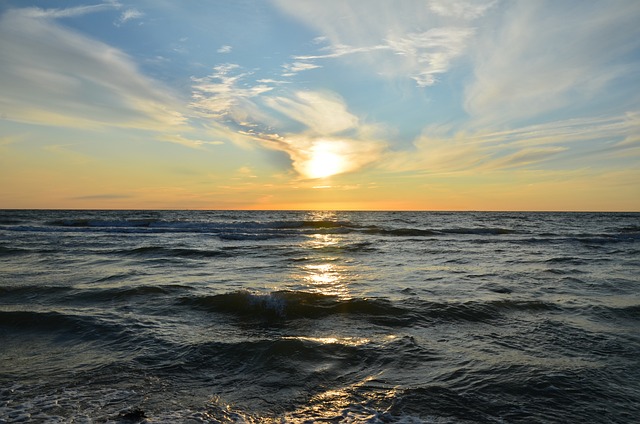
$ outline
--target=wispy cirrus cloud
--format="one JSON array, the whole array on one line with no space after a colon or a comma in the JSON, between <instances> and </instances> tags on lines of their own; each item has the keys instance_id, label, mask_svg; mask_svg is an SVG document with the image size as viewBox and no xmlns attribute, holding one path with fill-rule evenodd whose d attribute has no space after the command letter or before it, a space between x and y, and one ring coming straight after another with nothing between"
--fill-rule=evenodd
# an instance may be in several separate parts
<instances>
[{"instance_id":1,"label":"wispy cirrus cloud","mask_svg":"<svg viewBox=\"0 0 640 424\"><path fill-rule=\"evenodd\" d=\"M66 9L9 9L0 18L0 54L3 58L3 65L0 69L0 85L4 88L0 100L0 114L10 120L40 124L73 127L94 127L110 126L149 129L157 131L182 125L186 120L180 103L170 91L157 82L143 75L130 57L120 50L59 25L57 19L97 12L117 7L111 3Z\"/></svg>"},{"instance_id":2,"label":"wispy cirrus cloud","mask_svg":"<svg viewBox=\"0 0 640 424\"><path fill-rule=\"evenodd\" d=\"M281 76L289 77L295 75L300 72L314 69L321 68L321 66L313 63L296 61L296 62L285 64L282 66L285 72Z\"/></svg>"},{"instance_id":3,"label":"wispy cirrus cloud","mask_svg":"<svg viewBox=\"0 0 640 424\"><path fill-rule=\"evenodd\" d=\"M177 144L196 149L201 149L208 145L220 145L225 143L219 140L206 140L194 139L186 137L179 134L172 134L170 135L164 135L157 137L158 140Z\"/></svg>"},{"instance_id":4,"label":"wispy cirrus cloud","mask_svg":"<svg viewBox=\"0 0 640 424\"><path fill-rule=\"evenodd\" d=\"M470 20L478 18L484 15L487 11L498 2L495 0L483 1L461 0L429 0L427 4L430 9L431 10L439 15L447 17L452 17L466 19Z\"/></svg>"},{"instance_id":5,"label":"wispy cirrus cloud","mask_svg":"<svg viewBox=\"0 0 640 424\"><path fill-rule=\"evenodd\" d=\"M387 40L389 46L395 53L404 57L407 61L411 62L410 67L415 69L410 77L415 80L419 87L425 87L435 84L437 75L447 72L451 66L451 62L465 52L469 38L473 33L472 28L454 27L444 27L432 29L421 33L410 33L403 37L396 39Z\"/></svg>"},{"instance_id":6,"label":"wispy cirrus cloud","mask_svg":"<svg viewBox=\"0 0 640 424\"><path fill-rule=\"evenodd\" d=\"M216 119L226 117L242 122L248 120L252 114L261 115L256 105L250 100L274 89L273 87L265 83L242 85L250 73L242 71L240 66L236 64L223 64L215 67L209 76L193 78L191 108L202 116Z\"/></svg>"},{"instance_id":7,"label":"wispy cirrus cloud","mask_svg":"<svg viewBox=\"0 0 640 424\"><path fill-rule=\"evenodd\" d=\"M560 153L567 151L569 147L557 146L545 146L541 147L528 147L517 150L514 152L501 157L493 158L485 164L485 168L492 170L497 169L501 170L513 168L520 168L529 166L546 161L556 156Z\"/></svg>"},{"instance_id":8,"label":"wispy cirrus cloud","mask_svg":"<svg viewBox=\"0 0 640 424\"><path fill-rule=\"evenodd\" d=\"M113 10L121 8L121 4L117 2L108 2L95 5L90 5L66 8L62 9L44 9L36 7L31 7L20 9L18 9L21 16L36 19L52 19L76 17L85 15L109 10Z\"/></svg>"},{"instance_id":9,"label":"wispy cirrus cloud","mask_svg":"<svg viewBox=\"0 0 640 424\"><path fill-rule=\"evenodd\" d=\"M449 71L454 60L466 51L474 31L471 21L482 16L492 5L493 1L470 2L464 1L449 2L433 1L426 4L417 2L403 4L403 8L398 8L388 2L371 1L365 2L328 2L321 5L307 2L302 3L288 0L280 0L276 3L285 11L320 31L324 35L316 39L316 44L327 44L315 53L294 56L295 60L315 63L319 61L357 55L373 72L395 78L402 76L413 79L419 87L426 87L437 83L437 75ZM368 13L361 13L365 7Z\"/></svg>"},{"instance_id":10,"label":"wispy cirrus cloud","mask_svg":"<svg viewBox=\"0 0 640 424\"><path fill-rule=\"evenodd\" d=\"M300 55L294 56L294 59L307 61L321 59L334 59L349 55L364 53L369 53L384 50L391 50L391 47L387 45L379 45L360 47L356 47L344 44L337 44L321 48L318 54L312 55Z\"/></svg>"},{"instance_id":11,"label":"wispy cirrus cloud","mask_svg":"<svg viewBox=\"0 0 640 424\"><path fill-rule=\"evenodd\" d=\"M394 171L417 171L430 174L472 174L513 169L530 170L540 170L548 167L547 163L565 154L562 167L565 171L582 168L587 163L597 166L625 152L630 161L628 149L634 149L638 138L637 134L640 127L636 112L611 117L571 119L527 126L508 130L492 131L485 130L450 132L450 128L427 127L422 135L414 141L414 151L399 151L386 153L382 168Z\"/></svg>"},{"instance_id":12,"label":"wispy cirrus cloud","mask_svg":"<svg viewBox=\"0 0 640 424\"><path fill-rule=\"evenodd\" d=\"M479 126L512 124L560 110L564 113L580 113L590 107L602 106L607 102L607 109L619 113L629 107L634 107L640 99L638 95L628 95L626 84L612 83L637 80L634 56L640 47L640 3L621 0L612 7L610 2L598 1L571 7L577 3L537 2L517 2L509 4L498 31L483 31L474 44L472 55L474 78L467 88L465 96L465 108Z\"/></svg>"},{"instance_id":13,"label":"wispy cirrus cloud","mask_svg":"<svg viewBox=\"0 0 640 424\"><path fill-rule=\"evenodd\" d=\"M386 52L396 55L392 61L399 62L400 67L404 69L413 69L407 71L407 76L416 81L418 87L430 86L436 83L436 75L447 72L450 68L452 61L466 51L467 41L474 31L469 28L443 27L417 33L408 33L404 35L383 40L383 44L361 47L357 47L341 44L324 47L319 54L294 56L294 59L308 62L296 62L288 66L298 65L300 70L313 69L321 66L310 61L330 59L335 59L350 55L379 53ZM286 76L294 75L293 72Z\"/></svg>"}]
</instances>

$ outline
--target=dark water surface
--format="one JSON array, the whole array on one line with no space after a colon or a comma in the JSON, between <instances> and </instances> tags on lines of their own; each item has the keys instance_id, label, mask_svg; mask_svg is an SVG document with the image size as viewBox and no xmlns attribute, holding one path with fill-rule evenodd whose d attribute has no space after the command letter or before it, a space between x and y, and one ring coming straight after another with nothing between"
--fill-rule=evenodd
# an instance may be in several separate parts
<instances>
[{"instance_id":1,"label":"dark water surface","mask_svg":"<svg viewBox=\"0 0 640 424\"><path fill-rule=\"evenodd\" d=\"M636 423L640 415L640 214L618 213L239 212L145 211L0 211L0 422L90 422L387 423Z\"/></svg>"}]
</instances>

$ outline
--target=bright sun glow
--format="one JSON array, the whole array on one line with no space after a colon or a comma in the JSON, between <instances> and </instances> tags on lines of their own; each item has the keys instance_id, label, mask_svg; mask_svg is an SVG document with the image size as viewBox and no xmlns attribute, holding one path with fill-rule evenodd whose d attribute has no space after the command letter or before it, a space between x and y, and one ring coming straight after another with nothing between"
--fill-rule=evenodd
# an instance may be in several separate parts
<instances>
[{"instance_id":1,"label":"bright sun glow","mask_svg":"<svg viewBox=\"0 0 640 424\"><path fill-rule=\"evenodd\" d=\"M346 163L344 159L337 153L331 149L332 146L327 143L316 145L312 150L308 161L305 168L305 173L308 178L325 178L339 173L344 172Z\"/></svg>"}]
</instances>

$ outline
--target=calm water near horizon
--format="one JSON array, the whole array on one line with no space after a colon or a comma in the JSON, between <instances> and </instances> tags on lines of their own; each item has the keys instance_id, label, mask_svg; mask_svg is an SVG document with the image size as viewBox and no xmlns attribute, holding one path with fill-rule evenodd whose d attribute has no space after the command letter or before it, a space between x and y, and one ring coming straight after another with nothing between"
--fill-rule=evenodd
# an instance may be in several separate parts
<instances>
[{"instance_id":1,"label":"calm water near horizon","mask_svg":"<svg viewBox=\"0 0 640 424\"><path fill-rule=\"evenodd\" d=\"M87 423L316 423L636 423L640 415L640 213L164 211L90 211L0 210L0 422Z\"/></svg>"}]
</instances>

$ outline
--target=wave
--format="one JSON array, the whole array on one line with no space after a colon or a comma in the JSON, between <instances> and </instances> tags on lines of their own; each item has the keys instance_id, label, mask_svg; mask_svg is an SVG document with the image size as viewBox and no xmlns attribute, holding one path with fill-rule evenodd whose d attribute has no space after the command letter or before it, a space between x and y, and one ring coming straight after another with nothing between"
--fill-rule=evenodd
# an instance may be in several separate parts
<instances>
[{"instance_id":1,"label":"wave","mask_svg":"<svg viewBox=\"0 0 640 424\"><path fill-rule=\"evenodd\" d=\"M270 321L302 319L321 319L334 316L350 317L355 319L362 318L377 324L389 326L405 326L433 324L439 321L458 321L481 322L502 319L508 314L515 312L528 312L551 311L559 308L553 304L541 301L507 300L454 302L436 302L414 299L403 302L394 302L381 298L346 298L318 293L293 291L278 291L266 294L254 293L247 291L238 291L207 296L181 297L179 303L210 312L229 314L245 319Z\"/></svg>"},{"instance_id":2,"label":"wave","mask_svg":"<svg viewBox=\"0 0 640 424\"><path fill-rule=\"evenodd\" d=\"M367 241L362 242L344 243L337 244L333 244L317 246L313 247L314 250L318 250L326 252L368 252L377 251L378 249L375 244L375 243Z\"/></svg>"},{"instance_id":3,"label":"wave","mask_svg":"<svg viewBox=\"0 0 640 424\"><path fill-rule=\"evenodd\" d=\"M247 291L238 291L229 293L208 296L188 297L180 298L181 303L214 312L228 313L240 316L267 319L294 319L305 318L316 319L338 314L360 314L378 316L397 316L402 315L406 312L393 306L390 301L379 299L343 299L337 296L309 292L289 291L278 291L267 294L254 293Z\"/></svg>"},{"instance_id":4,"label":"wave","mask_svg":"<svg viewBox=\"0 0 640 424\"><path fill-rule=\"evenodd\" d=\"M605 227L598 221L589 220L590 226L579 225L577 218L585 215L537 214L488 214L484 215L462 214L400 214L370 213L357 215L352 213L338 214L332 219L308 219L306 214L287 212L269 214L241 212L194 212L169 211L163 212L117 211L0 211L0 229L9 231L56 232L173 233L195 233L214 234L225 240L257 240L309 234L345 234L354 233L394 237L493 236L515 235L533 238L541 238L543 243L552 240L567 240L590 244L599 244L615 242L634 242L640 238L640 227L632 221L637 215L620 215L621 220L618 226ZM550 225L532 226L537 219ZM443 226L422 226L427 223L440 222ZM563 226L556 225L555 219L567 224Z\"/></svg>"},{"instance_id":5,"label":"wave","mask_svg":"<svg viewBox=\"0 0 640 424\"><path fill-rule=\"evenodd\" d=\"M431 238L463 236L475 236L480 241L511 235L517 236L515 240L511 238L506 239L520 243L555 243L565 242L595 245L624 242L637 242L640 238L640 231L633 225L610 230L579 233L569 231L547 231L537 232L530 228L491 226L459 226L426 228L409 226L397 227L390 223L379 225L353 222L345 219L327 220L303 220L297 219L268 221L220 219L218 215L205 219L207 215L200 215L194 219L184 218L176 219L152 217L102 219L98 217L74 217L48 220L41 223L26 221L14 222L18 225L1 226L4 230L28 232L88 232L111 233L141 233L145 234L162 233L209 234L228 241L260 241L293 237L302 237L313 234L335 234L344 235L352 233L393 238ZM407 224L407 222L395 222L395 224Z\"/></svg>"},{"instance_id":6,"label":"wave","mask_svg":"<svg viewBox=\"0 0 640 424\"><path fill-rule=\"evenodd\" d=\"M30 285L20 285L18 286L0 286L0 295L4 297L25 295L26 296L32 297L36 295L40 297L50 296L67 293L72 289L66 286L52 286Z\"/></svg>"},{"instance_id":7,"label":"wave","mask_svg":"<svg viewBox=\"0 0 640 424\"><path fill-rule=\"evenodd\" d=\"M294 220L292 221L279 221L274 223L276 227L287 228L305 228L318 229L331 228L329 229L338 228L353 228L358 227L349 221L321 220Z\"/></svg>"},{"instance_id":8,"label":"wave","mask_svg":"<svg viewBox=\"0 0 640 424\"><path fill-rule=\"evenodd\" d=\"M401 390L394 397L386 412L389 417L418 416L443 417L436 422L453 423L474 423L478 422L491 423L503 422L495 419L504 411L490 409L495 402L487 402L482 399L478 399L465 396L458 391L443 386L433 385Z\"/></svg>"},{"instance_id":9,"label":"wave","mask_svg":"<svg viewBox=\"0 0 640 424\"><path fill-rule=\"evenodd\" d=\"M596 314L599 318L607 320L616 321L620 319L629 320L633 320L640 321L640 304L634 305L615 307L607 306L595 306L591 308L591 311Z\"/></svg>"},{"instance_id":10,"label":"wave","mask_svg":"<svg viewBox=\"0 0 640 424\"><path fill-rule=\"evenodd\" d=\"M280 239L289 237L296 236L296 233L277 231L249 232L243 231L232 232L228 231L222 232L216 232L215 235L222 240L231 241L265 241L275 239Z\"/></svg>"},{"instance_id":11,"label":"wave","mask_svg":"<svg viewBox=\"0 0 640 424\"><path fill-rule=\"evenodd\" d=\"M8 247L0 245L0 257L8 256L12 256L23 255L33 253L29 250L15 247Z\"/></svg>"},{"instance_id":12,"label":"wave","mask_svg":"<svg viewBox=\"0 0 640 424\"><path fill-rule=\"evenodd\" d=\"M589 263L590 262L582 258L566 256L558 256L560 257L555 257L545 260L544 262L551 264L555 264L556 263L560 264L579 265L584 265Z\"/></svg>"},{"instance_id":13,"label":"wave","mask_svg":"<svg viewBox=\"0 0 640 424\"><path fill-rule=\"evenodd\" d=\"M510 228L452 228L430 229L406 227L398 228L374 225L360 225L347 220L298 220L254 221L179 220L143 217L145 218L103 219L94 217L71 218L48 220L41 224L21 222L14 226L4 227L13 231L42 232L71 231L129 233L194 233L213 234L224 240L260 240L310 234L348 234L353 232L391 237L430 237L448 235L501 235L518 233Z\"/></svg>"},{"instance_id":14,"label":"wave","mask_svg":"<svg viewBox=\"0 0 640 424\"><path fill-rule=\"evenodd\" d=\"M117 334L127 330L127 329L112 323L108 323L95 317L71 313L66 313L58 311L39 311L15 310L13 311L0 311L0 327L24 330L41 331L51 332L52 331L60 331L70 333L76 335L84 335L93 334L97 338L101 338L108 334Z\"/></svg>"},{"instance_id":15,"label":"wave","mask_svg":"<svg viewBox=\"0 0 640 424\"><path fill-rule=\"evenodd\" d=\"M117 250L112 253L126 256L147 257L177 257L197 259L205 258L224 257L231 256L229 252L218 250L207 250L187 248L170 248L158 246L145 246L136 248L124 250Z\"/></svg>"},{"instance_id":16,"label":"wave","mask_svg":"<svg viewBox=\"0 0 640 424\"><path fill-rule=\"evenodd\" d=\"M154 224L162 221L158 219L136 219L114 220L93 219L81 218L77 218L75 219L63 219L48 221L47 224L56 227L149 227Z\"/></svg>"},{"instance_id":17,"label":"wave","mask_svg":"<svg viewBox=\"0 0 640 424\"><path fill-rule=\"evenodd\" d=\"M448 235L498 235L517 234L518 231L506 228L486 228L482 227L474 228L451 228L431 229L409 228L387 228L376 226L369 226L362 229L362 232L369 234L377 235L403 237L430 237Z\"/></svg>"},{"instance_id":18,"label":"wave","mask_svg":"<svg viewBox=\"0 0 640 424\"><path fill-rule=\"evenodd\" d=\"M435 236L439 234L437 231L420 229L407 228L387 229L375 226L365 229L363 232L374 235L390 236L405 237L428 237Z\"/></svg>"},{"instance_id":19,"label":"wave","mask_svg":"<svg viewBox=\"0 0 640 424\"><path fill-rule=\"evenodd\" d=\"M632 225L630 226L624 227L619 229L618 231L622 234L640 234L640 225Z\"/></svg>"},{"instance_id":20,"label":"wave","mask_svg":"<svg viewBox=\"0 0 640 424\"><path fill-rule=\"evenodd\" d=\"M439 230L443 233L448 234L474 235L501 235L516 234L520 232L514 229L500 228L454 228L450 229Z\"/></svg>"},{"instance_id":21,"label":"wave","mask_svg":"<svg viewBox=\"0 0 640 424\"><path fill-rule=\"evenodd\" d=\"M69 294L69 300L80 301L99 302L104 301L125 300L129 300L136 297L140 297L142 301L147 301L156 296L170 296L183 293L192 289L191 287L177 284L168 284L166 285L147 285L105 288L90 290L92 289L71 290Z\"/></svg>"},{"instance_id":22,"label":"wave","mask_svg":"<svg viewBox=\"0 0 640 424\"><path fill-rule=\"evenodd\" d=\"M442 417L436 422L457 423L493 423L512 422L516 423L543 422L564 422L569 415L572 422L591 422L595 421L608 422L630 422L630 411L637 412L637 407L620 408L603 406L603 393L607 393L607 402L613 405L629 405L629 395L610 390L600 381L607 381L606 376L597 376L597 371L583 370L565 370L561 372L551 373L524 366L496 366L489 369L467 373L463 387L457 388L445 385L432 384L398 390L386 412L391 417L407 416L430 417ZM526 399L524 405L521 399ZM579 392L579 396L572 395Z\"/></svg>"},{"instance_id":23,"label":"wave","mask_svg":"<svg viewBox=\"0 0 640 424\"><path fill-rule=\"evenodd\" d=\"M157 296L172 296L190 291L192 287L176 284L167 284L165 285L152 285L126 286L103 288L78 288L71 286L46 286L32 285L0 287L0 294L6 301L30 303L36 295L40 300L40 304L58 304L62 303L66 305L83 304L93 304L105 301L126 301L138 297L145 301ZM96 282L109 281L106 277Z\"/></svg>"}]
</instances>

